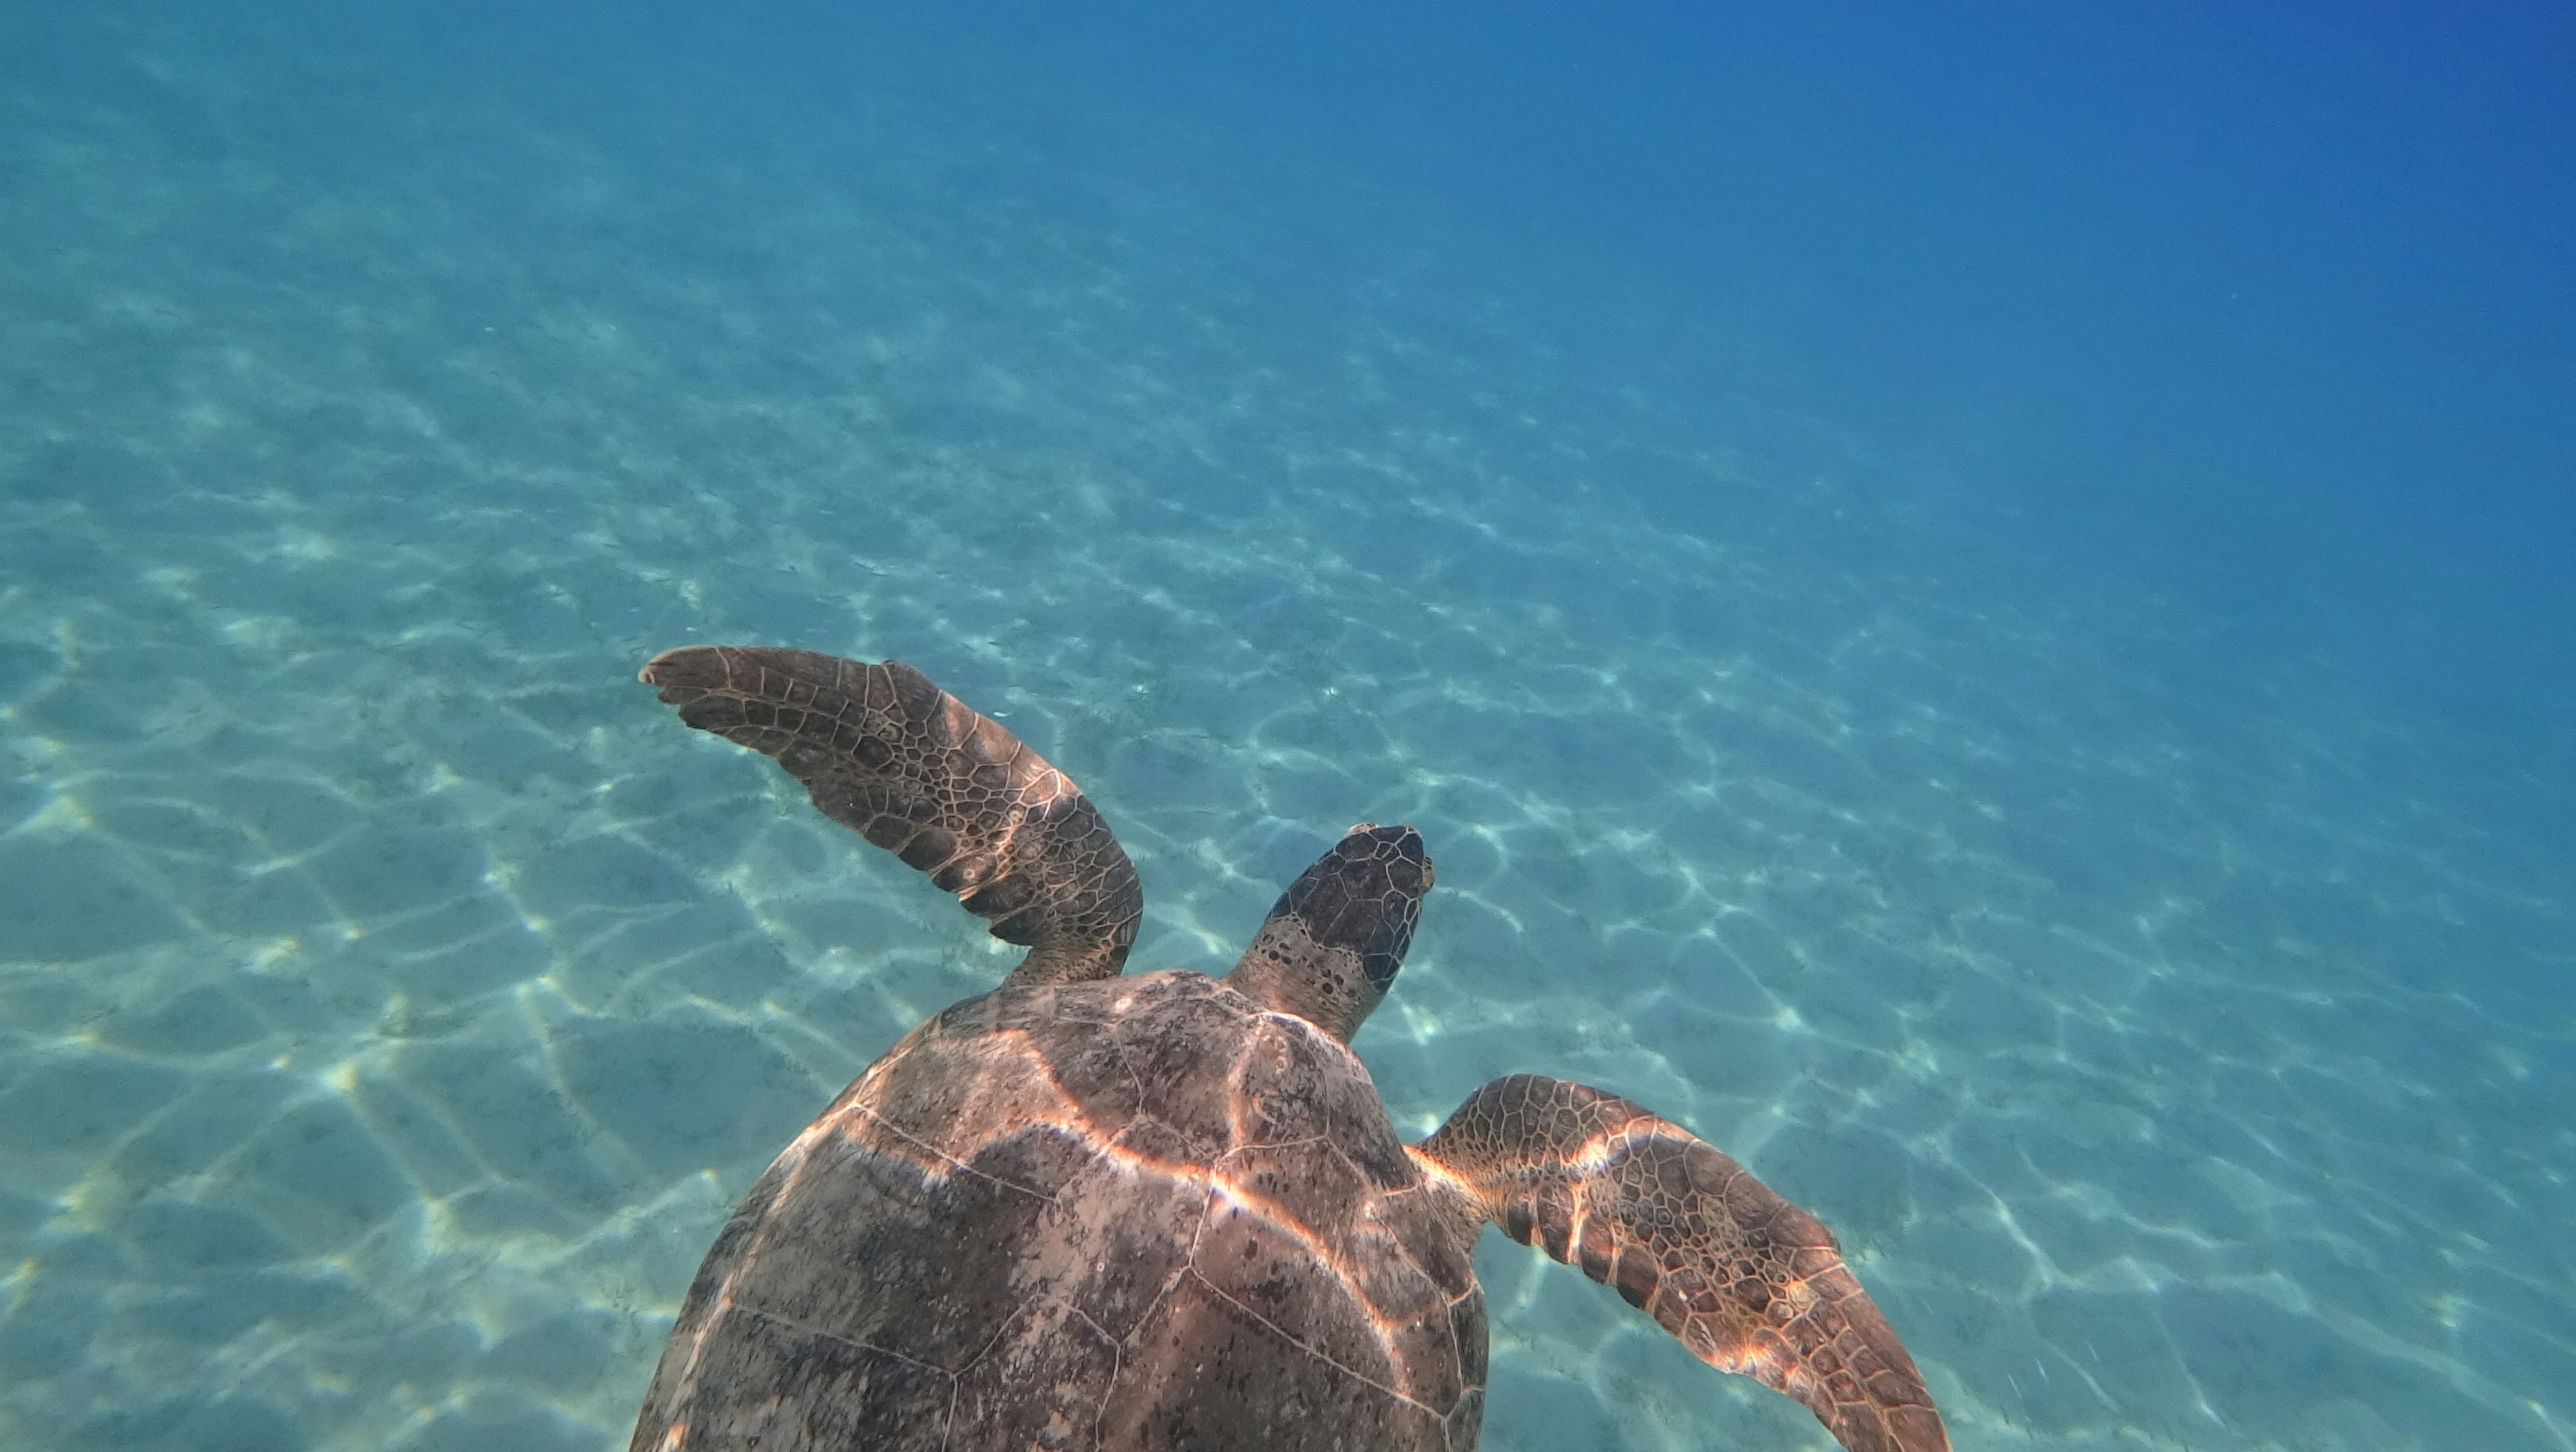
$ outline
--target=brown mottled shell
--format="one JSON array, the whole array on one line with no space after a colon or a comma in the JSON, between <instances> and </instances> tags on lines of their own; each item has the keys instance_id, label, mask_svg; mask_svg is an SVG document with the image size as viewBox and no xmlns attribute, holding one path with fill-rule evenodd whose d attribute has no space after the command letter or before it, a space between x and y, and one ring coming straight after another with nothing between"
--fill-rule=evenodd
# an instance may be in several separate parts
<instances>
[{"instance_id":1,"label":"brown mottled shell","mask_svg":"<svg viewBox=\"0 0 2576 1452\"><path fill-rule=\"evenodd\" d=\"M1192 972L1005 988L951 1008L901 1041L774 1161L720 1236L697 1276L653 1383L634 1448L887 1449L1467 1449L1475 1444L1487 1361L1483 1305L1469 1265L1474 1231L1411 1162L1361 1062L1323 1031Z\"/></svg>"}]
</instances>

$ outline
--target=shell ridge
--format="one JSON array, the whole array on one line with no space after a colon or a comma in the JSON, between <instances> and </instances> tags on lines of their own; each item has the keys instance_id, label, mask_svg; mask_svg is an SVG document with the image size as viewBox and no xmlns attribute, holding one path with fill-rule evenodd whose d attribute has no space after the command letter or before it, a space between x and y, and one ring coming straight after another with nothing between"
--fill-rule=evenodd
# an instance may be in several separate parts
<instances>
[{"instance_id":1,"label":"shell ridge","mask_svg":"<svg viewBox=\"0 0 2576 1452\"><path fill-rule=\"evenodd\" d=\"M735 1308L769 1322L801 1333L879 1355L955 1379L972 1366L953 1370L879 1345L756 1305L741 1305Z\"/></svg>"},{"instance_id":2,"label":"shell ridge","mask_svg":"<svg viewBox=\"0 0 2576 1452\"><path fill-rule=\"evenodd\" d=\"M1216 1196L1225 1195L1243 1213L1251 1214L1300 1247L1315 1262L1339 1281L1363 1314L1390 1366L1400 1369L1406 1364L1400 1347L1375 1303L1361 1291L1361 1280L1351 1272L1348 1259L1283 1204L1234 1179L1217 1177L1217 1167L1249 1150L1273 1146L1246 1146L1226 1153L1211 1164L1210 1203L1201 1220L1202 1229L1214 1213ZM1386 1385L1336 1359L1279 1326L1197 1270L1197 1242L1194 1235L1191 1255L1183 1267L1217 1296L1241 1310L1307 1353L1361 1381L1439 1417L1445 1415L1404 1391ZM1323 1142L1338 1156L1339 1152L1326 1136L1313 1136L1296 1143ZM1425 1274L1426 1284L1438 1285Z\"/></svg>"},{"instance_id":3,"label":"shell ridge","mask_svg":"<svg viewBox=\"0 0 2576 1452\"><path fill-rule=\"evenodd\" d=\"M1210 1294L1229 1305L1288 1344L1356 1381L1379 1391L1393 1399L1415 1408L1437 1420L1445 1421L1445 1414L1404 1392L1341 1362L1296 1336L1245 1303L1216 1285L1192 1266L1184 1266L1184 1273L1207 1289Z\"/></svg>"},{"instance_id":4,"label":"shell ridge","mask_svg":"<svg viewBox=\"0 0 2576 1452\"><path fill-rule=\"evenodd\" d=\"M725 1317L737 1310L759 1310L739 1303L735 1293L742 1277L755 1262L757 1250L771 1237L771 1226L765 1222L754 1231L749 1244L715 1289L715 1310L701 1319L693 1332L672 1399L676 1405L692 1402L702 1360L710 1339ZM822 1127L820 1121L801 1132L772 1164L796 1156L796 1162L783 1178L772 1204L791 1191L812 1161L807 1145Z\"/></svg>"},{"instance_id":5,"label":"shell ridge","mask_svg":"<svg viewBox=\"0 0 2576 1452\"><path fill-rule=\"evenodd\" d=\"M849 1107L905 1145L918 1149L924 1155L949 1167L952 1172L963 1173L1052 1205L1057 1198L1051 1193L982 1170L904 1131L866 1105L854 1103ZM923 1169L933 1169L930 1164L922 1164Z\"/></svg>"},{"instance_id":6,"label":"shell ridge","mask_svg":"<svg viewBox=\"0 0 2576 1452\"><path fill-rule=\"evenodd\" d=\"M1438 1292L1445 1307L1454 1309L1461 1300L1480 1293L1481 1288L1471 1272L1466 1278L1466 1288L1453 1295L1416 1252L1413 1243L1403 1236L1388 1236L1387 1246ZM1434 1197L1447 1187L1424 1170L1421 1157L1407 1145L1407 1158L1422 1176L1415 1184L1386 1194L1384 1198L1390 1205L1410 1197ZM1463 1348L1458 1343L1453 1320L1448 1337L1455 1373L1462 1388L1476 1384L1467 1373ZM1435 1162L1432 1167L1454 1182L1456 1177ZM1471 1234L1468 1253L1472 1257L1473 1238ZM1481 1215L1476 1229L1481 1232Z\"/></svg>"}]
</instances>

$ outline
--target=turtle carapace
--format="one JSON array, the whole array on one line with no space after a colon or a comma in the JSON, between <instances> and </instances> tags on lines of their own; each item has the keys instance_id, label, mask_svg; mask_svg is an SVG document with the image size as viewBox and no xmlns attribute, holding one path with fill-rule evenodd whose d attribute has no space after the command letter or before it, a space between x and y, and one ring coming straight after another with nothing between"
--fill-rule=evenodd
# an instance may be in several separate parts
<instances>
[{"instance_id":1,"label":"turtle carapace","mask_svg":"<svg viewBox=\"0 0 2576 1452\"><path fill-rule=\"evenodd\" d=\"M898 855L1030 953L994 991L953 1006L904 1036L777 1157L718 1236L686 1297L640 1415L632 1452L998 1452L1047 1447L1108 1452L1473 1448L1481 1420L1488 1340L1471 1251L1488 1223L1607 1284L1714 1366L1751 1376L1804 1402L1851 1452L1938 1452L1947 1435L1915 1365L1820 1223L1683 1128L1615 1095L1561 1080L1517 1075L1483 1085L1428 1140L1403 1144L1349 1038L1396 978L1434 869L1413 827L1357 825L1288 887L1231 973L1121 973L1143 909L1138 877L1104 821L1075 785L1012 735L901 663L865 664L796 650L696 646L664 653L641 672L686 723L777 759L827 815Z\"/></svg>"}]
</instances>

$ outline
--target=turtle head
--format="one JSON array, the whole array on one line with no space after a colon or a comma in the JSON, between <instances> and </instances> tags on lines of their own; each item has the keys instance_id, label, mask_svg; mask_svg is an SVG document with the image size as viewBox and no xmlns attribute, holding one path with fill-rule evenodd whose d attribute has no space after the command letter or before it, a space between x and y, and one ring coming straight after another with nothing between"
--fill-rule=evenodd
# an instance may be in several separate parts
<instances>
[{"instance_id":1,"label":"turtle head","mask_svg":"<svg viewBox=\"0 0 2576 1452\"><path fill-rule=\"evenodd\" d=\"M1345 1043L1386 994L1398 972L1417 921L1421 899L1435 878L1419 832L1410 826L1355 825L1283 892L1255 939L1226 982L1268 1008L1300 1016Z\"/></svg>"}]
</instances>

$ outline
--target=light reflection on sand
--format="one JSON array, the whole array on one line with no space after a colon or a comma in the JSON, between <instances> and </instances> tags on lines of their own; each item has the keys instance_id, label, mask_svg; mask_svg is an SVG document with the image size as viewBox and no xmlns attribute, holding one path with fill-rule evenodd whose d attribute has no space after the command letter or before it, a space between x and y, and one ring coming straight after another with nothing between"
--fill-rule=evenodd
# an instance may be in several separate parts
<instances>
[{"instance_id":1,"label":"light reflection on sand","mask_svg":"<svg viewBox=\"0 0 2576 1452\"><path fill-rule=\"evenodd\" d=\"M748 1178L839 1086L916 1019L993 982L1009 961L937 896L822 821L765 765L676 728L631 675L656 648L726 638L905 657L1032 740L1099 800L1147 878L1142 965L1222 963L1317 844L1361 818L1420 824L1442 869L1409 969L1360 1042L1402 1124L1423 1130L1478 1081L1519 1069L1602 1083L1691 1124L1825 1217L1918 1357L1965 1447L2571 1447L2576 1143L2565 1126L2571 1023L2450 989L2459 971L2563 972L2566 904L2523 887L2420 780L2440 741L2296 671L2233 691L2179 609L2097 582L2077 607L1986 521L1889 514L1866 490L1768 478L1696 444L1688 417L1579 408L1504 322L1435 338L1367 292L1323 291L1186 188L1137 197L1100 175L1101 231L1013 230L1011 194L954 189L958 141L881 110L770 158L675 154L707 215L766 218L749 247L762 281L611 240L651 209L620 161L512 112L464 118L423 170L330 188L253 156L185 178L149 147L118 160L64 113L19 138L50 242L0 253L0 328L49 387L0 401L0 824L0 1445L602 1448L620 1441L687 1275ZM1494 1240L1481 1263L1497 1314L1490 1447L1817 1446L1803 1411L1703 1369L1600 1289ZM1729 503L1743 531L1695 539L1569 480L1638 457ZM469 180L497 156L535 171L551 253L483 225ZM1042 165L1008 151L975 173L990 187Z\"/></svg>"}]
</instances>

